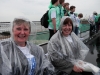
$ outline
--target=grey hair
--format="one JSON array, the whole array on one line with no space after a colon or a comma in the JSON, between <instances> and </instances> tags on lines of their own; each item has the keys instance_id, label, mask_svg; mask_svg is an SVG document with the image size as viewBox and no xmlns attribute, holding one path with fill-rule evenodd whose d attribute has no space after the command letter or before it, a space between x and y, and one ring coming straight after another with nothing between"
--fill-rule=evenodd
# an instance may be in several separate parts
<instances>
[{"instance_id":1,"label":"grey hair","mask_svg":"<svg viewBox=\"0 0 100 75\"><path fill-rule=\"evenodd\" d=\"M13 32L12 31L14 27L14 26L19 25L23 23L25 23L29 26L30 32L31 34L31 24L29 20L28 19L19 17L20 18L14 18L13 22L11 23L11 27L10 31L11 37L13 36Z\"/></svg>"}]
</instances>

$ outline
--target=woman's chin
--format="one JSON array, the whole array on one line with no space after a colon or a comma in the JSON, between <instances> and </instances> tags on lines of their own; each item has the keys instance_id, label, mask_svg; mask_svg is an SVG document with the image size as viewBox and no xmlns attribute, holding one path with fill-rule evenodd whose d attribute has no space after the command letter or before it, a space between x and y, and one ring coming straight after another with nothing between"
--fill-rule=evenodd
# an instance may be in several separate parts
<instances>
[{"instance_id":1,"label":"woman's chin","mask_svg":"<svg viewBox=\"0 0 100 75\"><path fill-rule=\"evenodd\" d=\"M70 35L68 34L70 33L66 33L62 35L67 36Z\"/></svg>"},{"instance_id":2,"label":"woman's chin","mask_svg":"<svg viewBox=\"0 0 100 75\"><path fill-rule=\"evenodd\" d=\"M21 42L25 42L25 40L24 39L20 39L17 41Z\"/></svg>"}]
</instances>

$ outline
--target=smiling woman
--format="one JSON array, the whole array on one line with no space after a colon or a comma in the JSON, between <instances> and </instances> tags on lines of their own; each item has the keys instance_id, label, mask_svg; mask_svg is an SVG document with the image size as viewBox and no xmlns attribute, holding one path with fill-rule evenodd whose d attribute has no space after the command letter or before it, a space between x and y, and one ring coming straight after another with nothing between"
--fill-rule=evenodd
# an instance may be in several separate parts
<instances>
[{"instance_id":1,"label":"smiling woman","mask_svg":"<svg viewBox=\"0 0 100 75\"><path fill-rule=\"evenodd\" d=\"M13 26L12 30L13 34L12 37L13 37L15 42L20 46L25 46L27 44L25 43L28 38L28 37L30 33L31 27L30 26L30 22L28 21L26 21L22 19L15 19L13 22Z\"/></svg>"},{"instance_id":2,"label":"smiling woman","mask_svg":"<svg viewBox=\"0 0 100 75\"><path fill-rule=\"evenodd\" d=\"M82 60L82 62L85 58L89 50L87 46L81 41L77 35L74 35L76 34L72 31L73 25L73 24L70 18L66 16L62 17L60 25L61 26L59 30L53 35L48 43L47 47L48 53L48 55L53 65L56 69L57 71L68 73L64 75L93 75L92 72L85 71L82 67L77 66L77 61ZM60 75L62 75L61 73Z\"/></svg>"},{"instance_id":3,"label":"smiling woman","mask_svg":"<svg viewBox=\"0 0 100 75\"><path fill-rule=\"evenodd\" d=\"M73 29L73 24L70 18L66 18L64 22L63 23L62 29L60 30L62 30L62 34L65 36L68 36L70 33L71 35L71 33Z\"/></svg>"},{"instance_id":4,"label":"smiling woman","mask_svg":"<svg viewBox=\"0 0 100 75\"><path fill-rule=\"evenodd\" d=\"M47 68L49 69L49 65L50 63L48 59L45 59L45 57L43 49L39 46L37 46L27 41L28 38L31 31L31 28L30 21L26 20L28 19L22 18L15 18L12 24L11 34L11 38L6 40L0 41L0 58L1 56L0 61L0 75L43 75L44 69ZM51 70L53 70L52 68Z\"/></svg>"}]
</instances>

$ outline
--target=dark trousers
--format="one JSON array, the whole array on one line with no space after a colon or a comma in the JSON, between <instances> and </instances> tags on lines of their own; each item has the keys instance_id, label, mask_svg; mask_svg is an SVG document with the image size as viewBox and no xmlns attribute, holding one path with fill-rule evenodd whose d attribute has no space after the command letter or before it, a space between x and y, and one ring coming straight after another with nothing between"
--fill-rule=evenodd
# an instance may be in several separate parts
<instances>
[{"instance_id":1,"label":"dark trousers","mask_svg":"<svg viewBox=\"0 0 100 75\"><path fill-rule=\"evenodd\" d=\"M79 27L75 27L75 34L78 35L79 29Z\"/></svg>"},{"instance_id":2,"label":"dark trousers","mask_svg":"<svg viewBox=\"0 0 100 75\"><path fill-rule=\"evenodd\" d=\"M91 36L95 34L95 25L90 24L90 36Z\"/></svg>"},{"instance_id":3,"label":"dark trousers","mask_svg":"<svg viewBox=\"0 0 100 75\"><path fill-rule=\"evenodd\" d=\"M51 37L55 34L54 31L54 30L49 29L49 41Z\"/></svg>"},{"instance_id":4,"label":"dark trousers","mask_svg":"<svg viewBox=\"0 0 100 75\"><path fill-rule=\"evenodd\" d=\"M72 71L70 75L93 75L93 73L91 72L83 72L79 73L74 71Z\"/></svg>"},{"instance_id":5,"label":"dark trousers","mask_svg":"<svg viewBox=\"0 0 100 75\"><path fill-rule=\"evenodd\" d=\"M96 34L100 29L100 23L99 25L96 21Z\"/></svg>"}]
</instances>

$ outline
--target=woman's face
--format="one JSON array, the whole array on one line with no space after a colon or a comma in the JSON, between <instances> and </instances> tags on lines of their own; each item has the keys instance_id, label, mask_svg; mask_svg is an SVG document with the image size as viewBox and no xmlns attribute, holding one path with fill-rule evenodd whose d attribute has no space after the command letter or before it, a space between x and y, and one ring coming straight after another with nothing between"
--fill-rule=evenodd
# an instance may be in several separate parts
<instances>
[{"instance_id":1,"label":"woman's face","mask_svg":"<svg viewBox=\"0 0 100 75\"><path fill-rule=\"evenodd\" d=\"M25 24L27 23L23 23L19 25L16 25L14 26L12 32L13 30L13 34L14 40L18 45L22 44L21 45L25 46L25 43L28 38L29 34L30 34L30 30L28 25Z\"/></svg>"},{"instance_id":2,"label":"woman's face","mask_svg":"<svg viewBox=\"0 0 100 75\"><path fill-rule=\"evenodd\" d=\"M63 25L62 29L62 33L64 36L68 36L72 31L72 24L71 23Z\"/></svg>"}]
</instances>

